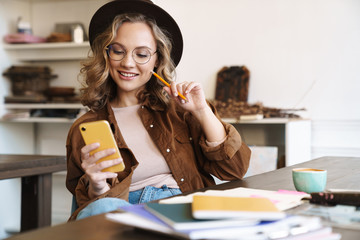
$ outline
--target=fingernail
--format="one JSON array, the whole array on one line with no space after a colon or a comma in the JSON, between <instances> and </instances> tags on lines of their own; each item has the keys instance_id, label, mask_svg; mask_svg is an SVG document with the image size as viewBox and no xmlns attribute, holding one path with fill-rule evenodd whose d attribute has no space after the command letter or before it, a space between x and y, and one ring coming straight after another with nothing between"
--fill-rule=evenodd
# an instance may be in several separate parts
<instances>
[{"instance_id":1,"label":"fingernail","mask_svg":"<svg viewBox=\"0 0 360 240\"><path fill-rule=\"evenodd\" d=\"M184 105L185 101L184 98L183 100L182 98L181 103L183 103Z\"/></svg>"}]
</instances>

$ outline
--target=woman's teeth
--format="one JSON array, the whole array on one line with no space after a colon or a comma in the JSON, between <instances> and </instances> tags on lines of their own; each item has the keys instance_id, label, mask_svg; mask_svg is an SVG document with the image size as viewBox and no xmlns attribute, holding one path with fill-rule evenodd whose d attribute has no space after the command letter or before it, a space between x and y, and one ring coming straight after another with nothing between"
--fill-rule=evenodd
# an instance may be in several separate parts
<instances>
[{"instance_id":1,"label":"woman's teeth","mask_svg":"<svg viewBox=\"0 0 360 240\"><path fill-rule=\"evenodd\" d=\"M132 77L136 76L136 74L128 73L126 73L120 72L120 74L126 77Z\"/></svg>"}]
</instances>

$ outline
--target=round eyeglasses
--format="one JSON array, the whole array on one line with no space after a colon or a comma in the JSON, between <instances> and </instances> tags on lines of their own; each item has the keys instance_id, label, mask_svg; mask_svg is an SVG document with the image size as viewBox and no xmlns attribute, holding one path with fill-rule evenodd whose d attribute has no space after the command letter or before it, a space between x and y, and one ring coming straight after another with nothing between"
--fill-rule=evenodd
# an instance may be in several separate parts
<instances>
[{"instance_id":1,"label":"round eyeglasses","mask_svg":"<svg viewBox=\"0 0 360 240\"><path fill-rule=\"evenodd\" d=\"M156 50L153 54L148 48L144 47L136 47L132 52L132 57L134 61L138 64L145 64L150 61L152 55L153 55L158 52ZM120 45L116 43L109 45L106 49L107 54L109 58L116 61L120 61L124 59L127 54L127 51Z\"/></svg>"}]
</instances>

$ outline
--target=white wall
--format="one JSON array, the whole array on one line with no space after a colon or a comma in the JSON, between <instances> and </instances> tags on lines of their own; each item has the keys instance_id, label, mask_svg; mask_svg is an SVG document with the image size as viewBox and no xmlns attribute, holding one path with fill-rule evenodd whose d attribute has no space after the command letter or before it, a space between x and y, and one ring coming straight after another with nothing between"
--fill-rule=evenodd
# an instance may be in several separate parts
<instances>
[{"instance_id":1,"label":"white wall","mask_svg":"<svg viewBox=\"0 0 360 240\"><path fill-rule=\"evenodd\" d=\"M180 1L172 0L156 0L159 4L169 11L175 18L183 31L185 43L184 55L179 68L179 77L183 80L195 80L200 81L205 85L207 96L213 98L215 91L216 73L222 67L228 65L245 65L251 70L250 91L249 102L261 101L270 106L290 108L295 107L307 107L312 119L349 119L358 120L360 116L360 111L349 111L345 106L360 100L358 92L360 88L360 74L359 70L360 54L360 2L356 0L304 0L300 1L290 0L228 0L224 1L212 0L184 0ZM302 101L303 96L314 83L312 89Z\"/></svg>"},{"instance_id":2,"label":"white wall","mask_svg":"<svg viewBox=\"0 0 360 240\"><path fill-rule=\"evenodd\" d=\"M214 0L155 0L158 4L172 14L179 24L183 32L185 45L183 58L178 68L178 80L194 80L203 83L208 98L214 98L217 72L224 66L241 65L247 66L251 72L249 92L249 103L261 101L265 106L283 108L307 108L303 116L313 119L312 134L312 157L327 155L360 156L360 109L359 105L360 97L360 0L228 0L224 1Z\"/></svg>"}]
</instances>

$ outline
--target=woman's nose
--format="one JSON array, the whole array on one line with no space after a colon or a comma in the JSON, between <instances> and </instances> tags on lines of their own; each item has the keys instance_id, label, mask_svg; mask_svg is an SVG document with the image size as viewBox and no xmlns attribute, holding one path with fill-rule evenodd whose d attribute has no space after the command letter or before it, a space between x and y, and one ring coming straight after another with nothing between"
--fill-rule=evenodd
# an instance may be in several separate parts
<instances>
[{"instance_id":1,"label":"woman's nose","mask_svg":"<svg viewBox=\"0 0 360 240\"><path fill-rule=\"evenodd\" d=\"M136 63L133 58L131 54L129 53L127 53L125 57L121 60L121 63L123 66L132 67L136 65Z\"/></svg>"}]
</instances>

